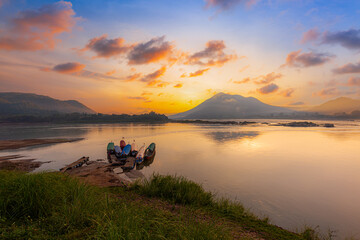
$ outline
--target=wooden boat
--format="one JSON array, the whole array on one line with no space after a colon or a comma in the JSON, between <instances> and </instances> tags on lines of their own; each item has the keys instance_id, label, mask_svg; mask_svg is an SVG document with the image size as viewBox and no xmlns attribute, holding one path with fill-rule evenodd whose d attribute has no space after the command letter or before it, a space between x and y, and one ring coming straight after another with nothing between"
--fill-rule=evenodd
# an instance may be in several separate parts
<instances>
[{"instance_id":1,"label":"wooden boat","mask_svg":"<svg viewBox=\"0 0 360 240\"><path fill-rule=\"evenodd\" d=\"M128 156L130 154L131 150L131 145L129 144L127 145L123 148L123 149L121 153L121 156Z\"/></svg>"},{"instance_id":2,"label":"wooden boat","mask_svg":"<svg viewBox=\"0 0 360 240\"><path fill-rule=\"evenodd\" d=\"M130 156L126 158L124 165L123 165L120 167L124 170L130 170L134 169L135 165L136 167L136 162L134 157L130 157Z\"/></svg>"},{"instance_id":3,"label":"wooden boat","mask_svg":"<svg viewBox=\"0 0 360 240\"><path fill-rule=\"evenodd\" d=\"M145 143L138 151L138 152L135 158L136 162L137 163L141 163L144 159L145 147Z\"/></svg>"},{"instance_id":4,"label":"wooden boat","mask_svg":"<svg viewBox=\"0 0 360 240\"><path fill-rule=\"evenodd\" d=\"M119 145L118 147L117 144L114 148L115 154L116 156L120 156L122 153L122 151Z\"/></svg>"},{"instance_id":5,"label":"wooden boat","mask_svg":"<svg viewBox=\"0 0 360 240\"><path fill-rule=\"evenodd\" d=\"M126 145L126 143L124 139L123 138L120 142L120 148L123 150Z\"/></svg>"},{"instance_id":6,"label":"wooden boat","mask_svg":"<svg viewBox=\"0 0 360 240\"><path fill-rule=\"evenodd\" d=\"M156 150L155 151L156 146L155 143L151 143L145 151L144 156L144 160L148 160L153 157L154 157Z\"/></svg>"},{"instance_id":7,"label":"wooden boat","mask_svg":"<svg viewBox=\"0 0 360 240\"><path fill-rule=\"evenodd\" d=\"M114 143L113 142L109 142L107 146L107 151L109 152L113 152L114 150Z\"/></svg>"},{"instance_id":8,"label":"wooden boat","mask_svg":"<svg viewBox=\"0 0 360 240\"><path fill-rule=\"evenodd\" d=\"M110 154L110 158L108 159L109 163L121 163L117 160L119 160L116 156L115 154Z\"/></svg>"},{"instance_id":9,"label":"wooden boat","mask_svg":"<svg viewBox=\"0 0 360 240\"><path fill-rule=\"evenodd\" d=\"M107 157L110 162L111 158L110 156L112 153L113 155L115 151L114 147L114 143L113 142L109 142L107 146Z\"/></svg>"},{"instance_id":10,"label":"wooden boat","mask_svg":"<svg viewBox=\"0 0 360 240\"><path fill-rule=\"evenodd\" d=\"M136 157L136 156L138 153L138 151L136 149L136 144L134 139L133 142L131 145L131 151L129 155L129 156Z\"/></svg>"},{"instance_id":11,"label":"wooden boat","mask_svg":"<svg viewBox=\"0 0 360 240\"><path fill-rule=\"evenodd\" d=\"M136 144L134 139L133 142L131 145L131 151L134 151L136 148Z\"/></svg>"}]
</instances>

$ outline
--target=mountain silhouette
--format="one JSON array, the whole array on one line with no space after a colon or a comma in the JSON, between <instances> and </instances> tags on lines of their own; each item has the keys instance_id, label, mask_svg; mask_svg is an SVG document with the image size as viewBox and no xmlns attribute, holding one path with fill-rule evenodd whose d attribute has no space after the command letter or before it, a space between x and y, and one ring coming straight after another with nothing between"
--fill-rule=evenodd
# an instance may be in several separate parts
<instances>
[{"instance_id":1,"label":"mountain silhouette","mask_svg":"<svg viewBox=\"0 0 360 240\"><path fill-rule=\"evenodd\" d=\"M92 114L96 113L96 112L79 102L74 100L67 100L65 101L59 100L46 96L29 93L5 92L0 92L0 114L5 115L38 115L60 113L64 114L69 113L85 113Z\"/></svg>"},{"instance_id":2,"label":"mountain silhouette","mask_svg":"<svg viewBox=\"0 0 360 240\"><path fill-rule=\"evenodd\" d=\"M283 114L290 114L296 111L289 109L281 107L274 106L266 104L252 97L244 97L240 95L232 95L223 93L219 93L205 101L194 108L185 112L179 113L168 117L174 119L225 119L248 118L256 118L271 117Z\"/></svg>"}]
</instances>

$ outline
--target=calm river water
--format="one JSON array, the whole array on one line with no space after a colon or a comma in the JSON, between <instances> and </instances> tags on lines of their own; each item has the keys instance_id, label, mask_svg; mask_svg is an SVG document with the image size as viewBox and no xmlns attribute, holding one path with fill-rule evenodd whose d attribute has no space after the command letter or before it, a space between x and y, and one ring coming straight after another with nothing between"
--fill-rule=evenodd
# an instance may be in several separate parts
<instances>
[{"instance_id":1,"label":"calm river water","mask_svg":"<svg viewBox=\"0 0 360 240\"><path fill-rule=\"evenodd\" d=\"M0 151L0 156L12 154L20 154L43 161L53 161L42 166L35 171L56 170L83 156L88 156L93 160L106 157L106 144L112 140L116 143L123 137L128 141L135 139L137 144L156 142L157 153L154 161L151 165L140 170L144 176L149 176L153 173L181 175L202 184L206 189L223 196L239 201L259 216L268 216L273 223L291 230L301 230L305 225L318 226L325 232L329 229L336 230L339 237L351 236L360 240L360 122L335 122L335 128L295 128L263 125L261 119L258 124L246 126L177 124L173 123L156 125L140 124L36 125L0 126L0 139L52 138L65 137L80 137L85 139L78 142L33 147L9 151ZM280 120L267 120L267 122L280 122Z\"/></svg>"}]
</instances>

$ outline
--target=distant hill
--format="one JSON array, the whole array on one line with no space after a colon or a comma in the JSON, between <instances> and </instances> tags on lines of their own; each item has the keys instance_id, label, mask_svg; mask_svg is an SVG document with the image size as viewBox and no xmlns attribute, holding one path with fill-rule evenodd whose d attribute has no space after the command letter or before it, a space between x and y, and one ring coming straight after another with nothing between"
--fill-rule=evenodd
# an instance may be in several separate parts
<instances>
[{"instance_id":1,"label":"distant hill","mask_svg":"<svg viewBox=\"0 0 360 240\"><path fill-rule=\"evenodd\" d=\"M92 114L96 113L96 112L79 102L74 100L61 101L47 96L40 95L28 93L2 92L0 92L0 115L45 115L57 113L62 113L66 114L71 113L83 113Z\"/></svg>"},{"instance_id":2,"label":"distant hill","mask_svg":"<svg viewBox=\"0 0 360 240\"><path fill-rule=\"evenodd\" d=\"M357 100L345 97L339 97L339 98L326 102L318 106L316 106L308 110L310 112L317 112L323 114L331 115L336 114L346 113L348 114L354 111L360 111L360 100Z\"/></svg>"},{"instance_id":3,"label":"distant hill","mask_svg":"<svg viewBox=\"0 0 360 240\"><path fill-rule=\"evenodd\" d=\"M222 93L218 93L194 108L188 111L170 116L168 118L177 119L225 119L248 118L258 118L279 116L283 114L291 114L296 111L289 109L281 107L274 106L266 104L252 97L245 97L238 95L233 95Z\"/></svg>"}]
</instances>

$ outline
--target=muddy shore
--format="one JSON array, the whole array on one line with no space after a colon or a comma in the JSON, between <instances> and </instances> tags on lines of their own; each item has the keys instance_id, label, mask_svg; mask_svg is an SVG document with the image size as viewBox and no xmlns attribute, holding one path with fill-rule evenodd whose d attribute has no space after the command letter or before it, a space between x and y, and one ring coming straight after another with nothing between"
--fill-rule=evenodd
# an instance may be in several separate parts
<instances>
[{"instance_id":1,"label":"muddy shore","mask_svg":"<svg viewBox=\"0 0 360 240\"><path fill-rule=\"evenodd\" d=\"M43 164L49 162L45 162L35 161L36 160L31 158L29 159L24 158L24 156L20 155L10 155L6 156L1 156L0 159L0 170L14 170L21 171L30 172L38 168Z\"/></svg>"},{"instance_id":2,"label":"muddy shore","mask_svg":"<svg viewBox=\"0 0 360 240\"><path fill-rule=\"evenodd\" d=\"M32 139L12 140L0 140L0 151L3 150L17 149L25 147L41 145L48 144L64 143L69 142L73 142L83 140L83 138L58 138L50 139L52 138L48 139Z\"/></svg>"}]
</instances>

